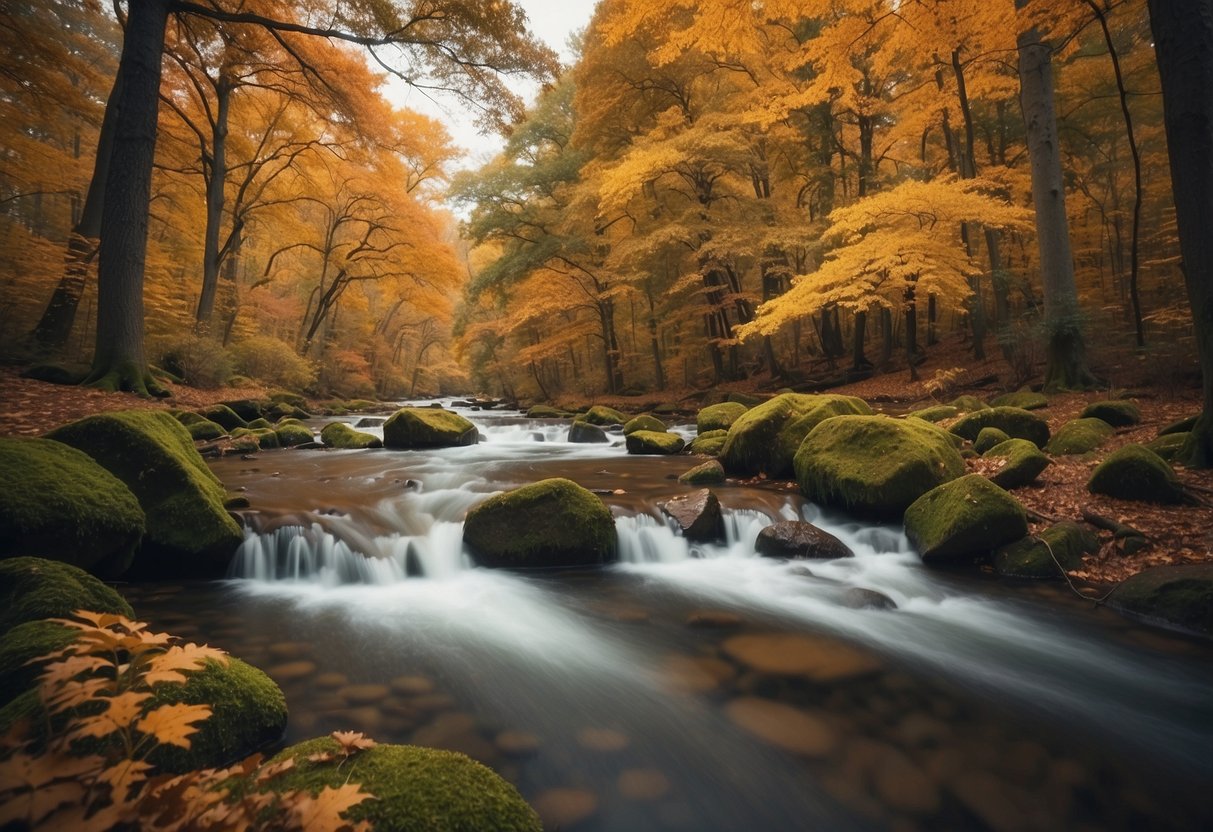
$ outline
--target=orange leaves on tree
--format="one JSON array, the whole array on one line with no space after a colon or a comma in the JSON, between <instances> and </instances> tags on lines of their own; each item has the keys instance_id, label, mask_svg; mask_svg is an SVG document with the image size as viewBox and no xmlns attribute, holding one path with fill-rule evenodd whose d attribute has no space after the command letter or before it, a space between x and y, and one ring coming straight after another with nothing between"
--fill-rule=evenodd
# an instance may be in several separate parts
<instances>
[{"instance_id":1,"label":"orange leaves on tree","mask_svg":"<svg viewBox=\"0 0 1213 832\"><path fill-rule=\"evenodd\" d=\"M144 674L145 683L151 685L163 682L184 683L186 679L184 672L200 670L209 659L223 664L227 663L226 655L223 651L204 645L190 643L183 646L173 646L151 658Z\"/></svg>"}]
</instances>

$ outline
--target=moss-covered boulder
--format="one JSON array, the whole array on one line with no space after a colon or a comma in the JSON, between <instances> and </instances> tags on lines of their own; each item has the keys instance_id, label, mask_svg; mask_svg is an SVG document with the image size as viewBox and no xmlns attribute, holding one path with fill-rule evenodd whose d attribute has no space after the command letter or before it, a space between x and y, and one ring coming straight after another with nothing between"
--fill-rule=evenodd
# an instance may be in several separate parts
<instances>
[{"instance_id":1,"label":"moss-covered boulder","mask_svg":"<svg viewBox=\"0 0 1213 832\"><path fill-rule=\"evenodd\" d=\"M210 421L206 417L199 413L191 411L181 411L172 413L176 419L184 425L188 427L193 424L202 423L207 423Z\"/></svg>"},{"instance_id":2,"label":"moss-covered boulder","mask_svg":"<svg viewBox=\"0 0 1213 832\"><path fill-rule=\"evenodd\" d=\"M282 446L274 429L257 429L250 432L256 440L260 449L266 450L279 448ZM233 436L237 435L233 432Z\"/></svg>"},{"instance_id":3,"label":"moss-covered boulder","mask_svg":"<svg viewBox=\"0 0 1213 832\"><path fill-rule=\"evenodd\" d=\"M1087 483L1088 491L1122 499L1165 504L1177 504L1185 501L1185 495L1171 467L1157 454L1141 445L1129 444L1115 451L1096 467Z\"/></svg>"},{"instance_id":4,"label":"moss-covered boulder","mask_svg":"<svg viewBox=\"0 0 1213 832\"><path fill-rule=\"evenodd\" d=\"M989 479L1001 488L1010 489L1021 487L1032 483L1053 462L1035 444L1027 440L1015 438L1002 442L987 451L982 457L1006 460L1001 467L989 474Z\"/></svg>"},{"instance_id":5,"label":"moss-covered boulder","mask_svg":"<svg viewBox=\"0 0 1213 832\"><path fill-rule=\"evenodd\" d=\"M577 418L592 425L604 426L622 425L628 421L628 417L619 411L602 405L596 405Z\"/></svg>"},{"instance_id":6,"label":"moss-covered boulder","mask_svg":"<svg viewBox=\"0 0 1213 832\"><path fill-rule=\"evenodd\" d=\"M1007 435L1004 431L994 427L982 428L973 442L973 450L979 455L983 454L994 447L1004 442L1008 441L1011 437Z\"/></svg>"},{"instance_id":7,"label":"moss-covered boulder","mask_svg":"<svg viewBox=\"0 0 1213 832\"><path fill-rule=\"evenodd\" d=\"M478 432L474 424L459 414L440 408L424 408L406 407L400 409L385 422L383 445L388 448L426 448L473 445L478 442Z\"/></svg>"},{"instance_id":8,"label":"moss-covered boulder","mask_svg":"<svg viewBox=\"0 0 1213 832\"><path fill-rule=\"evenodd\" d=\"M219 403L229 409L246 422L250 422L263 416L265 405L271 403L248 399L241 399L237 400L230 400Z\"/></svg>"},{"instance_id":9,"label":"moss-covered boulder","mask_svg":"<svg viewBox=\"0 0 1213 832\"><path fill-rule=\"evenodd\" d=\"M904 517L907 536L926 563L948 562L986 554L999 547L1023 538L1028 530L1025 511L1015 498L980 475L970 474L944 484L924 494L906 509Z\"/></svg>"},{"instance_id":10,"label":"moss-covered boulder","mask_svg":"<svg viewBox=\"0 0 1213 832\"><path fill-rule=\"evenodd\" d=\"M616 553L616 535L612 515L600 498L570 480L559 478L551 478L494 496L468 511L464 527L463 540L476 563L488 567L557 567L597 565L612 562Z\"/></svg>"},{"instance_id":11,"label":"moss-covered boulder","mask_svg":"<svg viewBox=\"0 0 1213 832\"><path fill-rule=\"evenodd\" d=\"M271 403L282 403L288 406L302 409L307 407L307 400L303 395L287 391L278 390L276 391L271 391L268 396Z\"/></svg>"},{"instance_id":12,"label":"moss-covered boulder","mask_svg":"<svg viewBox=\"0 0 1213 832\"><path fill-rule=\"evenodd\" d=\"M685 442L679 435L663 431L638 430L626 436L625 444L629 454L640 455L670 455L680 453L685 446Z\"/></svg>"},{"instance_id":13,"label":"moss-covered boulder","mask_svg":"<svg viewBox=\"0 0 1213 832\"><path fill-rule=\"evenodd\" d=\"M582 421L575 421L571 424L566 440L571 443L590 444L608 443L610 439L602 428Z\"/></svg>"},{"instance_id":14,"label":"moss-covered boulder","mask_svg":"<svg viewBox=\"0 0 1213 832\"><path fill-rule=\"evenodd\" d=\"M787 475L792 469L792 461L800 444L813 428L829 417L844 415L867 415L872 412L863 400L847 396L817 395L789 393L779 395L752 408L737 418L729 429L728 437L720 454L721 462L729 473L748 475L763 473L772 477Z\"/></svg>"},{"instance_id":15,"label":"moss-covered boulder","mask_svg":"<svg viewBox=\"0 0 1213 832\"><path fill-rule=\"evenodd\" d=\"M1109 400L1090 403L1081 413L1081 418L1097 418L1114 427L1125 427L1141 423L1141 411L1135 403L1128 401Z\"/></svg>"},{"instance_id":16,"label":"moss-covered boulder","mask_svg":"<svg viewBox=\"0 0 1213 832\"><path fill-rule=\"evenodd\" d=\"M948 435L931 424L915 419L902 420L884 416L839 416L820 423L805 439L795 456L796 477L803 495L820 504L841 507L864 515L890 519L899 517L905 508L930 489L964 474L964 462Z\"/></svg>"},{"instance_id":17,"label":"moss-covered boulder","mask_svg":"<svg viewBox=\"0 0 1213 832\"><path fill-rule=\"evenodd\" d=\"M288 417L300 419L305 419L310 418L310 413L302 408L290 405L283 402L275 402L265 409L264 414L264 418L277 420ZM347 412L348 408L341 408L339 412Z\"/></svg>"},{"instance_id":18,"label":"moss-covered boulder","mask_svg":"<svg viewBox=\"0 0 1213 832\"><path fill-rule=\"evenodd\" d=\"M1187 432L1163 434L1144 444L1144 446L1155 453L1166 462L1173 463L1180 453L1189 436Z\"/></svg>"},{"instance_id":19,"label":"moss-covered boulder","mask_svg":"<svg viewBox=\"0 0 1213 832\"><path fill-rule=\"evenodd\" d=\"M1048 398L1041 393L1028 390L1020 390L995 397L990 403L992 407L1011 407L1026 410L1034 410L1048 407Z\"/></svg>"},{"instance_id":20,"label":"moss-covered boulder","mask_svg":"<svg viewBox=\"0 0 1213 832\"><path fill-rule=\"evenodd\" d=\"M114 590L89 573L67 563L31 557L18 557L0 561L0 634L22 623L48 618L66 617L77 610L82 609L134 617L130 605Z\"/></svg>"},{"instance_id":21,"label":"moss-covered boulder","mask_svg":"<svg viewBox=\"0 0 1213 832\"><path fill-rule=\"evenodd\" d=\"M197 412L209 421L217 423L228 431L241 427L247 427L247 421L226 405L218 404L201 409Z\"/></svg>"},{"instance_id":22,"label":"moss-covered boulder","mask_svg":"<svg viewBox=\"0 0 1213 832\"><path fill-rule=\"evenodd\" d=\"M122 574L129 566L145 529L145 515L135 496L124 483L80 450L47 439L0 438L0 533L0 559L23 554L39 555L73 564L108 577Z\"/></svg>"},{"instance_id":23,"label":"moss-covered boulder","mask_svg":"<svg viewBox=\"0 0 1213 832\"><path fill-rule=\"evenodd\" d=\"M718 456L722 450L727 438L727 430L714 430L698 435L688 446L690 453L699 455Z\"/></svg>"},{"instance_id":24,"label":"moss-covered boulder","mask_svg":"<svg viewBox=\"0 0 1213 832\"><path fill-rule=\"evenodd\" d=\"M1100 418L1085 417L1069 421L1060 427L1045 446L1045 450L1054 455L1078 455L1092 452L1101 446L1114 432L1114 428Z\"/></svg>"},{"instance_id":25,"label":"moss-covered boulder","mask_svg":"<svg viewBox=\"0 0 1213 832\"><path fill-rule=\"evenodd\" d=\"M314 441L314 436L310 428L296 424L281 424L273 430L281 447L291 447L306 444Z\"/></svg>"},{"instance_id":26,"label":"moss-covered boulder","mask_svg":"<svg viewBox=\"0 0 1213 832\"><path fill-rule=\"evenodd\" d=\"M214 422L207 420L203 420L186 425L186 427L192 439L196 441L207 441L217 439L229 434L222 426Z\"/></svg>"},{"instance_id":27,"label":"moss-covered boulder","mask_svg":"<svg viewBox=\"0 0 1213 832\"><path fill-rule=\"evenodd\" d=\"M13 627L0 637L0 708L33 688L45 664L37 660L60 651L75 640L76 631L49 620L30 620Z\"/></svg>"},{"instance_id":28,"label":"moss-covered boulder","mask_svg":"<svg viewBox=\"0 0 1213 832\"><path fill-rule=\"evenodd\" d=\"M535 405L527 410L526 417L531 419L550 418L565 418L569 415L566 411L546 405Z\"/></svg>"},{"instance_id":29,"label":"moss-covered boulder","mask_svg":"<svg viewBox=\"0 0 1213 832\"><path fill-rule=\"evenodd\" d=\"M913 411L906 415L932 422L939 422L959 415L960 411L952 405L935 405Z\"/></svg>"},{"instance_id":30,"label":"moss-covered boulder","mask_svg":"<svg viewBox=\"0 0 1213 832\"><path fill-rule=\"evenodd\" d=\"M970 413L975 411L989 409L991 406L975 396L969 395L961 395L948 404L956 409L960 413Z\"/></svg>"},{"instance_id":31,"label":"moss-covered boulder","mask_svg":"<svg viewBox=\"0 0 1213 832\"><path fill-rule=\"evenodd\" d=\"M996 427L1012 438L1028 439L1039 447L1044 447L1051 436L1047 421L1041 417L1025 409L1005 406L996 406L989 409L972 412L960 419L949 428L953 433L971 441L975 440L982 429L988 427Z\"/></svg>"},{"instance_id":32,"label":"moss-covered boulder","mask_svg":"<svg viewBox=\"0 0 1213 832\"><path fill-rule=\"evenodd\" d=\"M320 435L322 441L326 446L341 449L365 449L382 447L382 441L376 436L356 430L344 422L331 422L323 427Z\"/></svg>"},{"instance_id":33,"label":"moss-covered boulder","mask_svg":"<svg viewBox=\"0 0 1213 832\"><path fill-rule=\"evenodd\" d=\"M752 408L769 400L763 397L734 391L727 394L725 402L742 404L748 408Z\"/></svg>"},{"instance_id":34,"label":"moss-covered boulder","mask_svg":"<svg viewBox=\"0 0 1213 832\"><path fill-rule=\"evenodd\" d=\"M1165 629L1213 639L1213 564L1205 563L1154 567L1145 570L1120 583L1107 599L1108 606L1126 617Z\"/></svg>"},{"instance_id":35,"label":"moss-covered boulder","mask_svg":"<svg viewBox=\"0 0 1213 832\"><path fill-rule=\"evenodd\" d=\"M264 429L273 429L275 425L265 418L259 418L249 422L247 427L251 430Z\"/></svg>"},{"instance_id":36,"label":"moss-covered boulder","mask_svg":"<svg viewBox=\"0 0 1213 832\"><path fill-rule=\"evenodd\" d=\"M666 432L667 428L666 424L659 419L646 414L642 414L631 419L624 424L623 432L626 436L641 430L661 433Z\"/></svg>"},{"instance_id":37,"label":"moss-covered boulder","mask_svg":"<svg viewBox=\"0 0 1213 832\"><path fill-rule=\"evenodd\" d=\"M1181 433L1185 434L1191 432L1195 426L1199 418L1199 414L1197 414L1168 424L1159 431L1159 436Z\"/></svg>"},{"instance_id":38,"label":"moss-covered boulder","mask_svg":"<svg viewBox=\"0 0 1213 832\"><path fill-rule=\"evenodd\" d=\"M715 430L727 430L748 409L746 405L736 402L726 402L701 408L696 417L697 430L700 435Z\"/></svg>"},{"instance_id":39,"label":"moss-covered boulder","mask_svg":"<svg viewBox=\"0 0 1213 832\"><path fill-rule=\"evenodd\" d=\"M677 478L680 483L688 485L705 485L718 484L725 481L725 473L723 468L717 460L711 460L688 470Z\"/></svg>"},{"instance_id":40,"label":"moss-covered boulder","mask_svg":"<svg viewBox=\"0 0 1213 832\"><path fill-rule=\"evenodd\" d=\"M1035 535L1029 536L996 550L994 558L994 568L998 574L1008 577L1035 579L1062 578L1063 570L1069 571L1081 568L1083 564L1082 555L1098 551L1099 541L1095 534L1084 525L1068 521L1062 521Z\"/></svg>"},{"instance_id":41,"label":"moss-covered boulder","mask_svg":"<svg viewBox=\"0 0 1213 832\"><path fill-rule=\"evenodd\" d=\"M289 747L273 760L295 759L296 765L286 774L269 781L265 787L280 790L306 790L316 795L323 787L339 787L353 781L375 796L349 809L345 816L354 821L368 821L377 832L476 832L483 829L498 832L540 832L543 827L536 813L509 783L483 765L459 753L419 747L381 744L344 759L336 742L326 736ZM327 753L337 758L328 762L317 762L311 758Z\"/></svg>"},{"instance_id":42,"label":"moss-covered boulder","mask_svg":"<svg viewBox=\"0 0 1213 832\"><path fill-rule=\"evenodd\" d=\"M146 533L132 569L146 576L222 576L233 553L242 541L241 529L224 508L225 489L200 456L187 430L164 411L121 411L92 416L54 430L47 437L81 449L125 483L139 501L146 516Z\"/></svg>"}]
</instances>

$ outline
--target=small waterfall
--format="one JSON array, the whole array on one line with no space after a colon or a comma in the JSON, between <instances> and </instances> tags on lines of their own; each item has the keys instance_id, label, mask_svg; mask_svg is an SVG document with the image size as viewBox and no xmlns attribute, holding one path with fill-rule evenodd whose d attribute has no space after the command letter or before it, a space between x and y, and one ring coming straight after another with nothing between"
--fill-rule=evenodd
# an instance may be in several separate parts
<instances>
[{"instance_id":1,"label":"small waterfall","mask_svg":"<svg viewBox=\"0 0 1213 832\"><path fill-rule=\"evenodd\" d=\"M781 509L777 518L773 518L762 512L750 509L727 509L723 510L724 541L715 543L698 543L689 541L680 534L675 524L667 518L659 518L645 514L617 517L615 521L619 559L625 564L675 563L695 558L746 557L754 555L756 538L762 529L779 519L798 519L795 509L787 505Z\"/></svg>"}]
</instances>

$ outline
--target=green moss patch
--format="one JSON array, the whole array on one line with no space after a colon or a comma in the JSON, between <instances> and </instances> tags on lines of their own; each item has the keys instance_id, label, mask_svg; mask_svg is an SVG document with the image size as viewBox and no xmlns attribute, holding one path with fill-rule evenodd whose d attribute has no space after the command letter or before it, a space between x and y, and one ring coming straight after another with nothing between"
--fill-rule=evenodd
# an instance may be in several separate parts
<instances>
[{"instance_id":1,"label":"green moss patch","mask_svg":"<svg viewBox=\"0 0 1213 832\"><path fill-rule=\"evenodd\" d=\"M908 415L931 422L937 422L957 416L960 412L956 407L949 405L935 405L910 412Z\"/></svg>"},{"instance_id":2,"label":"green moss patch","mask_svg":"<svg viewBox=\"0 0 1213 832\"><path fill-rule=\"evenodd\" d=\"M1010 437L1025 439L1034 443L1039 447L1045 447L1050 437L1050 433L1047 421L1041 417L1025 409L1006 406L996 406L986 410L975 411L963 417L951 426L950 430L957 435L974 442L982 428L997 427Z\"/></svg>"},{"instance_id":3,"label":"green moss patch","mask_svg":"<svg viewBox=\"0 0 1213 832\"><path fill-rule=\"evenodd\" d=\"M1011 407L1026 410L1033 410L1048 407L1048 400L1046 396L1040 393L1028 390L1021 390L1015 392L1004 394L993 399L990 403L992 407Z\"/></svg>"},{"instance_id":4,"label":"green moss patch","mask_svg":"<svg viewBox=\"0 0 1213 832\"><path fill-rule=\"evenodd\" d=\"M75 640L76 631L48 620L30 620L13 627L0 637L0 708L26 692L33 689L45 663L35 661L59 651Z\"/></svg>"},{"instance_id":5,"label":"green moss patch","mask_svg":"<svg viewBox=\"0 0 1213 832\"><path fill-rule=\"evenodd\" d=\"M991 482L1006 490L1031 484L1052 462L1036 445L1026 439L1009 439L988 450L983 456L987 458L1001 458L1006 460L1002 467L990 475Z\"/></svg>"},{"instance_id":6,"label":"green moss patch","mask_svg":"<svg viewBox=\"0 0 1213 832\"><path fill-rule=\"evenodd\" d=\"M287 391L279 391L270 391L269 397L270 403L281 403L291 407L303 409L307 407L307 401L305 397L299 394Z\"/></svg>"},{"instance_id":7,"label":"green moss patch","mask_svg":"<svg viewBox=\"0 0 1213 832\"><path fill-rule=\"evenodd\" d=\"M1107 600L1107 605L1121 614L1138 621L1171 630L1213 639L1213 564L1188 564L1172 566L1160 566L1147 569L1129 578L1116 587Z\"/></svg>"},{"instance_id":8,"label":"green moss patch","mask_svg":"<svg viewBox=\"0 0 1213 832\"><path fill-rule=\"evenodd\" d=\"M624 423L623 433L626 435L639 431L649 431L661 433L666 432L667 428L666 424L659 419L648 415L639 415Z\"/></svg>"},{"instance_id":9,"label":"green moss patch","mask_svg":"<svg viewBox=\"0 0 1213 832\"><path fill-rule=\"evenodd\" d=\"M146 516L147 531L133 569L144 575L175 576L220 576L242 538L241 530L224 508L225 489L199 455L187 430L164 411L121 411L92 416L52 431L48 437L81 449L125 483L136 496Z\"/></svg>"},{"instance_id":10,"label":"green moss patch","mask_svg":"<svg viewBox=\"0 0 1213 832\"><path fill-rule=\"evenodd\" d=\"M1085 526L1067 520L1051 526L1037 535L1029 536L1001 548L994 555L994 565L996 573L1008 577L1035 579L1058 579L1062 577L1062 569L1069 571L1081 568L1083 564L1082 555L1097 551L1099 547L1098 537Z\"/></svg>"},{"instance_id":11,"label":"green moss patch","mask_svg":"<svg viewBox=\"0 0 1213 832\"><path fill-rule=\"evenodd\" d=\"M884 416L840 416L823 421L806 437L795 456L794 468L801 491L807 498L824 505L836 506L879 518L896 518L914 501L927 491L964 473L964 462L947 434L930 424L917 420L902 420Z\"/></svg>"},{"instance_id":12,"label":"green moss patch","mask_svg":"<svg viewBox=\"0 0 1213 832\"><path fill-rule=\"evenodd\" d=\"M953 407L960 413L968 413L991 408L988 404L976 397L971 395L961 395L948 404Z\"/></svg>"},{"instance_id":13,"label":"green moss patch","mask_svg":"<svg viewBox=\"0 0 1213 832\"><path fill-rule=\"evenodd\" d=\"M729 429L728 437L720 454L722 464L729 473L748 475L763 473L772 477L787 475L792 469L792 461L800 444L813 428L829 417L841 415L867 415L872 412L864 400L845 396L810 395L789 393L779 395L749 410L737 418Z\"/></svg>"},{"instance_id":14,"label":"green moss patch","mask_svg":"<svg viewBox=\"0 0 1213 832\"><path fill-rule=\"evenodd\" d=\"M697 430L700 435L715 430L726 430L748 409L746 405L736 402L726 402L708 406L699 411L696 418Z\"/></svg>"},{"instance_id":15,"label":"green moss patch","mask_svg":"<svg viewBox=\"0 0 1213 832\"><path fill-rule=\"evenodd\" d=\"M204 420L185 425L192 439L196 441L207 441L217 439L228 435L227 431L217 423L206 420Z\"/></svg>"},{"instance_id":16,"label":"green moss patch","mask_svg":"<svg viewBox=\"0 0 1213 832\"><path fill-rule=\"evenodd\" d=\"M114 590L89 573L67 563L31 557L18 557L0 561L0 632L5 632L21 623L49 618L66 617L78 609L119 614L132 619L134 614L129 604Z\"/></svg>"},{"instance_id":17,"label":"green moss patch","mask_svg":"<svg viewBox=\"0 0 1213 832\"><path fill-rule=\"evenodd\" d=\"M596 495L567 479L551 478L494 496L469 511L464 526L464 541L477 564L490 567L540 567L597 565L615 560L616 542L614 522L608 508Z\"/></svg>"},{"instance_id":18,"label":"green moss patch","mask_svg":"<svg viewBox=\"0 0 1213 832\"><path fill-rule=\"evenodd\" d=\"M323 427L320 435L323 443L327 446L342 449L365 449L382 447L382 441L373 435L356 430L346 423L342 422L331 422Z\"/></svg>"},{"instance_id":19,"label":"green moss patch","mask_svg":"<svg viewBox=\"0 0 1213 832\"><path fill-rule=\"evenodd\" d=\"M601 405L592 407L578 418L593 425L603 426L622 425L628 421L628 417L620 411Z\"/></svg>"},{"instance_id":20,"label":"green moss patch","mask_svg":"<svg viewBox=\"0 0 1213 832\"><path fill-rule=\"evenodd\" d=\"M678 482L688 485L709 485L724 482L725 478L725 473L723 468L717 460L711 460L688 470L678 477Z\"/></svg>"},{"instance_id":21,"label":"green moss patch","mask_svg":"<svg viewBox=\"0 0 1213 832\"><path fill-rule=\"evenodd\" d=\"M690 453L698 455L718 456L723 449L728 433L724 431L711 431L705 435L697 437L690 443L689 448Z\"/></svg>"},{"instance_id":22,"label":"green moss patch","mask_svg":"<svg viewBox=\"0 0 1213 832\"><path fill-rule=\"evenodd\" d=\"M540 832L542 825L538 817L513 786L486 767L459 753L419 747L381 744L341 762L314 763L308 757L338 751L338 744L330 738L318 738L290 747L273 759L293 758L297 765L286 774L270 781L268 786L278 790L306 790L316 795L324 787L338 787L352 781L375 796L349 809L346 816L355 822L365 820L382 832L478 832L483 829L498 832Z\"/></svg>"},{"instance_id":23,"label":"green moss patch","mask_svg":"<svg viewBox=\"0 0 1213 832\"><path fill-rule=\"evenodd\" d=\"M980 475L970 474L944 484L926 493L907 508L904 518L907 535L926 563L947 562L985 554L995 548L1022 539L1028 532L1025 511L1015 498Z\"/></svg>"},{"instance_id":24,"label":"green moss patch","mask_svg":"<svg viewBox=\"0 0 1213 832\"><path fill-rule=\"evenodd\" d=\"M729 393L726 398L726 403L735 403L744 405L748 408L752 408L770 400L762 397L734 391Z\"/></svg>"},{"instance_id":25,"label":"green moss patch","mask_svg":"<svg viewBox=\"0 0 1213 832\"><path fill-rule=\"evenodd\" d=\"M390 448L425 448L474 445L478 440L478 433L474 424L458 414L441 408L420 408L406 407L397 411L384 424L384 446Z\"/></svg>"},{"instance_id":26,"label":"green moss patch","mask_svg":"<svg viewBox=\"0 0 1213 832\"><path fill-rule=\"evenodd\" d=\"M309 443L314 441L314 436L310 428L297 424L286 423L278 425L273 431L281 447L291 447Z\"/></svg>"},{"instance_id":27,"label":"green moss patch","mask_svg":"<svg viewBox=\"0 0 1213 832\"><path fill-rule=\"evenodd\" d=\"M191 411L182 411L173 414L176 419L188 428L191 425L199 423L207 423L211 421L199 413Z\"/></svg>"},{"instance_id":28,"label":"green moss patch","mask_svg":"<svg viewBox=\"0 0 1213 832\"><path fill-rule=\"evenodd\" d=\"M1090 404L1082 411L1081 418L1097 418L1114 427L1124 427L1141 423L1141 413L1137 405L1129 401L1098 401Z\"/></svg>"},{"instance_id":29,"label":"green moss patch","mask_svg":"<svg viewBox=\"0 0 1213 832\"><path fill-rule=\"evenodd\" d=\"M988 427L980 430L977 436L973 441L973 450L980 455L1011 438L1003 431L994 427Z\"/></svg>"},{"instance_id":30,"label":"green moss patch","mask_svg":"<svg viewBox=\"0 0 1213 832\"><path fill-rule=\"evenodd\" d=\"M106 576L118 576L128 568L145 529L144 511L129 487L81 450L47 439L0 438L0 478L5 484L0 490L0 558L23 554L38 555L70 563Z\"/></svg>"},{"instance_id":31,"label":"green moss patch","mask_svg":"<svg viewBox=\"0 0 1213 832\"><path fill-rule=\"evenodd\" d=\"M683 449L685 444L683 439L676 434L663 431L638 430L626 436L625 444L629 454L642 455L668 455L680 453Z\"/></svg>"},{"instance_id":32,"label":"green moss patch","mask_svg":"<svg viewBox=\"0 0 1213 832\"><path fill-rule=\"evenodd\" d=\"M1155 453L1166 462L1173 463L1180 454L1189 436L1187 432L1163 434L1143 445Z\"/></svg>"},{"instance_id":33,"label":"green moss patch","mask_svg":"<svg viewBox=\"0 0 1213 832\"><path fill-rule=\"evenodd\" d=\"M1111 425L1099 418L1086 417L1066 422L1052 437L1044 449L1054 455L1078 455L1094 451L1113 435L1114 429Z\"/></svg>"},{"instance_id":34,"label":"green moss patch","mask_svg":"<svg viewBox=\"0 0 1213 832\"><path fill-rule=\"evenodd\" d=\"M1178 433L1188 433L1193 430L1199 418L1199 414L1170 423L1163 427L1159 432L1159 436L1168 435Z\"/></svg>"},{"instance_id":35,"label":"green moss patch","mask_svg":"<svg viewBox=\"0 0 1213 832\"><path fill-rule=\"evenodd\" d=\"M208 420L221 425L224 429L229 431L241 427L248 427L247 422L228 406L221 404L200 409L198 413Z\"/></svg>"},{"instance_id":36,"label":"green moss patch","mask_svg":"<svg viewBox=\"0 0 1213 832\"><path fill-rule=\"evenodd\" d=\"M272 402L264 401L259 401L251 399L242 399L221 402L220 404L226 407L232 411L247 423L262 417L264 413L264 407Z\"/></svg>"},{"instance_id":37,"label":"green moss patch","mask_svg":"<svg viewBox=\"0 0 1213 832\"><path fill-rule=\"evenodd\" d=\"M1096 467L1087 483L1088 491L1122 499L1165 504L1184 503L1185 497L1181 487L1172 469L1161 457L1142 445L1130 444L1115 451Z\"/></svg>"}]
</instances>

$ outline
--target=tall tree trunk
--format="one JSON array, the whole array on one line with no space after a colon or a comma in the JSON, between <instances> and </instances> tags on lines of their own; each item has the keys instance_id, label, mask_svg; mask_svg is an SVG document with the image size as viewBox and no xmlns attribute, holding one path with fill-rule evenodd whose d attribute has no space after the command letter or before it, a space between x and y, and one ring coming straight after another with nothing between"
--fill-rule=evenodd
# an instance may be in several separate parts
<instances>
[{"instance_id":1,"label":"tall tree trunk","mask_svg":"<svg viewBox=\"0 0 1213 832\"><path fill-rule=\"evenodd\" d=\"M652 292L646 286L646 298L648 305L648 328L654 368L655 384L658 391L664 391L666 386L665 376L661 356L660 343L657 319Z\"/></svg>"},{"instance_id":2,"label":"tall tree trunk","mask_svg":"<svg viewBox=\"0 0 1213 832\"><path fill-rule=\"evenodd\" d=\"M1044 316L1046 343L1045 388L1087 388L1097 383L1088 369L1076 288L1065 204L1065 194L1055 113L1051 47L1042 41L1036 29L1018 36L1021 106L1025 124L1029 154L1044 303ZM1027 0L1017 0L1017 6L1024 6Z\"/></svg>"},{"instance_id":3,"label":"tall tree trunk","mask_svg":"<svg viewBox=\"0 0 1213 832\"><path fill-rule=\"evenodd\" d=\"M880 315L881 337L881 347L879 359L879 366L882 372L887 371L891 362L894 344L892 311L888 308L882 306Z\"/></svg>"},{"instance_id":4,"label":"tall tree trunk","mask_svg":"<svg viewBox=\"0 0 1213 832\"><path fill-rule=\"evenodd\" d=\"M145 0L130 3L119 70L123 79L109 171L104 189L99 260L97 333L92 370L85 383L111 390L123 389L144 395L162 392L149 375L144 352L143 285L149 217L150 193L156 141L162 55L168 14L168 0Z\"/></svg>"},{"instance_id":5,"label":"tall tree trunk","mask_svg":"<svg viewBox=\"0 0 1213 832\"><path fill-rule=\"evenodd\" d=\"M905 325L906 329L905 340L906 354L911 382L918 380L917 367L918 361L916 289L912 284L906 288L904 297L905 303Z\"/></svg>"},{"instance_id":6,"label":"tall tree trunk","mask_svg":"<svg viewBox=\"0 0 1213 832\"><path fill-rule=\"evenodd\" d=\"M1182 4L1171 0L1147 0L1162 88L1165 130L1169 149L1172 183L1185 282L1191 307L1203 382L1203 411L1179 456L1185 465L1204 468L1213 467L1213 237L1208 230L1213 227L1213 0L1188 0Z\"/></svg>"},{"instance_id":7,"label":"tall tree trunk","mask_svg":"<svg viewBox=\"0 0 1213 832\"><path fill-rule=\"evenodd\" d=\"M859 311L854 314L854 326L852 346L852 370L857 373L861 373L870 370L872 365L865 355L865 346L867 323L867 312Z\"/></svg>"},{"instance_id":8,"label":"tall tree trunk","mask_svg":"<svg viewBox=\"0 0 1213 832\"><path fill-rule=\"evenodd\" d=\"M64 276L60 279L42 316L31 335L33 342L39 349L50 352L60 351L66 346L88 279L89 264L96 253L96 240L100 236L102 209L106 184L110 167L114 137L122 97L123 75L120 67L107 102L99 135L92 176L82 209L67 243Z\"/></svg>"},{"instance_id":9,"label":"tall tree trunk","mask_svg":"<svg viewBox=\"0 0 1213 832\"><path fill-rule=\"evenodd\" d=\"M224 68L216 85L215 117L212 128L211 156L208 167L209 174L206 180L206 194L203 269L203 281L195 318L196 330L202 335L209 330L212 318L221 264L221 254L219 241L224 209L227 172L226 159L226 146L231 97L233 89L232 81Z\"/></svg>"}]
</instances>

